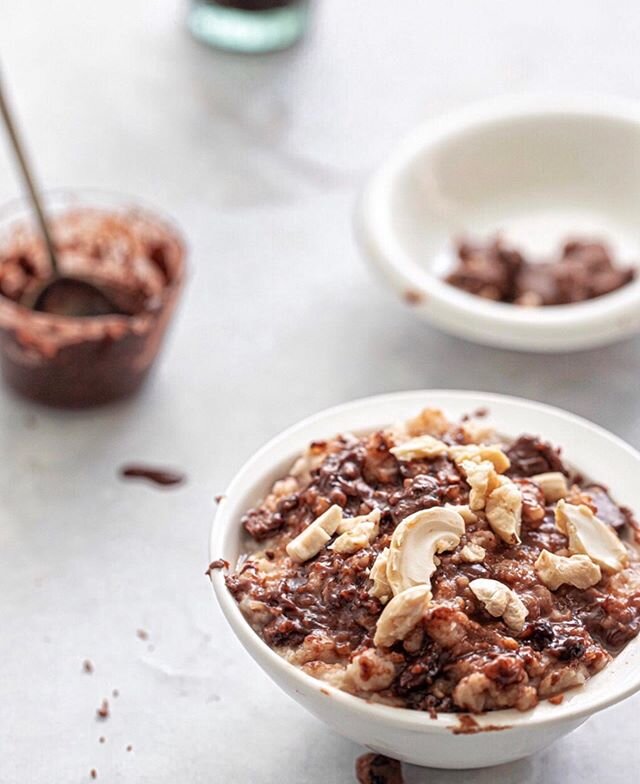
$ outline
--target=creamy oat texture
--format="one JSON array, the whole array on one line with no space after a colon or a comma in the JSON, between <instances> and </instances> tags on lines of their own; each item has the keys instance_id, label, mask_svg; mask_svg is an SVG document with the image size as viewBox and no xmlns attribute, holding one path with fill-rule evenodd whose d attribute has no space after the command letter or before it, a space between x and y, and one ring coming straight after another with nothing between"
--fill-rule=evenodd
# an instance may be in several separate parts
<instances>
[{"instance_id":1,"label":"creamy oat texture","mask_svg":"<svg viewBox=\"0 0 640 784\"><path fill-rule=\"evenodd\" d=\"M559 449L529 434L508 442L497 437L482 413L450 423L442 412L428 409L407 423L359 437L348 434L312 444L258 507L247 512L242 521L251 541L226 583L254 630L283 657L313 676L367 700L426 711L483 711L504 708L527 710L543 700L580 685L605 666L640 630L640 567L635 550L639 529L630 511L617 505L604 487L584 480L563 463Z\"/></svg>"}]
</instances>

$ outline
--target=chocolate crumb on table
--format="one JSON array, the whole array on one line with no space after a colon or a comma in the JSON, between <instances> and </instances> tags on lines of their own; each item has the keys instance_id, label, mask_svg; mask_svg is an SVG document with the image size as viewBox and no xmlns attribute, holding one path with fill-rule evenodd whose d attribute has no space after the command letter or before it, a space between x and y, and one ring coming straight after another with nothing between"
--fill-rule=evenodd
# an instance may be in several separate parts
<instances>
[{"instance_id":1,"label":"chocolate crumb on table","mask_svg":"<svg viewBox=\"0 0 640 784\"><path fill-rule=\"evenodd\" d=\"M96 769L91 769L90 773L90 777L93 779L97 779L97 773Z\"/></svg>"},{"instance_id":2,"label":"chocolate crumb on table","mask_svg":"<svg viewBox=\"0 0 640 784\"><path fill-rule=\"evenodd\" d=\"M117 689L113 689L112 691L112 695L114 698L118 698L119 696L119 690Z\"/></svg>"},{"instance_id":3,"label":"chocolate crumb on table","mask_svg":"<svg viewBox=\"0 0 640 784\"><path fill-rule=\"evenodd\" d=\"M145 480L150 483L164 487L170 487L183 484L186 480L186 475L182 472L171 469L154 467L146 465L132 464L121 467L119 473L120 477L126 479L140 479Z\"/></svg>"},{"instance_id":4,"label":"chocolate crumb on table","mask_svg":"<svg viewBox=\"0 0 640 784\"><path fill-rule=\"evenodd\" d=\"M94 666L92 662L88 659L87 659L83 661L83 671L88 674L92 674L94 671Z\"/></svg>"},{"instance_id":5,"label":"chocolate crumb on table","mask_svg":"<svg viewBox=\"0 0 640 784\"><path fill-rule=\"evenodd\" d=\"M141 640L145 641L148 640L149 636L148 632L143 629L138 629L136 632L137 637Z\"/></svg>"},{"instance_id":6,"label":"chocolate crumb on table","mask_svg":"<svg viewBox=\"0 0 640 784\"><path fill-rule=\"evenodd\" d=\"M359 784L404 784L401 763L394 759L385 756L381 754L369 753L361 756L357 759L355 768L357 780Z\"/></svg>"},{"instance_id":7,"label":"chocolate crumb on table","mask_svg":"<svg viewBox=\"0 0 640 784\"><path fill-rule=\"evenodd\" d=\"M101 720L105 720L110 717L110 712L109 703L107 699L103 699L101 705L96 711L97 718Z\"/></svg>"},{"instance_id":8,"label":"chocolate crumb on table","mask_svg":"<svg viewBox=\"0 0 640 784\"><path fill-rule=\"evenodd\" d=\"M99 743L104 744L106 742L106 738L103 736L102 735L99 739Z\"/></svg>"},{"instance_id":9,"label":"chocolate crumb on table","mask_svg":"<svg viewBox=\"0 0 640 784\"><path fill-rule=\"evenodd\" d=\"M530 307L569 304L593 299L617 290L635 279L637 270L632 266L617 266L605 244L577 239L565 242L558 254L549 260L533 261L520 251L509 246L498 237L483 244L461 240L457 248L457 267L444 279L450 284L467 292L490 300Z\"/></svg>"},{"instance_id":10,"label":"chocolate crumb on table","mask_svg":"<svg viewBox=\"0 0 640 784\"><path fill-rule=\"evenodd\" d=\"M126 748L127 753L128 752L131 752L133 749L132 745L128 745Z\"/></svg>"}]
</instances>

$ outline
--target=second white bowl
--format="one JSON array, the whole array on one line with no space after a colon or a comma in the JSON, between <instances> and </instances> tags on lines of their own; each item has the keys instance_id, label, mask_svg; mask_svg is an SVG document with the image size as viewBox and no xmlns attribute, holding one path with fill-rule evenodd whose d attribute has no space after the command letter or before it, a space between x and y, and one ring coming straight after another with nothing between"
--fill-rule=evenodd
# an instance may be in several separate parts
<instances>
[{"instance_id":1,"label":"second white bowl","mask_svg":"<svg viewBox=\"0 0 640 784\"><path fill-rule=\"evenodd\" d=\"M499 231L521 248L536 255L550 253L568 236L603 238L623 264L640 262L640 223L636 212L640 199L640 105L615 99L571 100L502 99L476 106L424 124L405 140L371 178L360 200L355 225L361 246L376 271L413 307L417 315L456 335L481 343L523 350L554 352L586 348L613 342L640 330L640 279L601 298L570 305L530 308L489 301L450 286L442 279L451 268L453 256L452 238L462 235L487 238Z\"/></svg>"}]
</instances>

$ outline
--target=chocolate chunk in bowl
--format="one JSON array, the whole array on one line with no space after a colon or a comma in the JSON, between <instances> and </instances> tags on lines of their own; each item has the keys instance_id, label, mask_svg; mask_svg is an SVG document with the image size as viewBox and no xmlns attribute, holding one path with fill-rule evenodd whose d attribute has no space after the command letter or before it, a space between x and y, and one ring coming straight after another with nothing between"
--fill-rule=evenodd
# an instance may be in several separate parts
<instances>
[{"instance_id":1,"label":"chocolate chunk in bowl","mask_svg":"<svg viewBox=\"0 0 640 784\"><path fill-rule=\"evenodd\" d=\"M461 393L408 394L369 399L332 411L293 429L261 451L234 481L220 507L210 555L230 561L230 574L213 573L212 579L223 609L246 647L276 681L311 710L346 735L384 754L419 764L467 768L522 757L574 728L592 712L638 688L638 674L628 665L636 656L640 598L633 516L622 531L599 519L584 476L606 488L612 504L638 508L628 469L639 461L635 452L585 422L535 403ZM562 470L525 475L513 474L507 452L524 428L562 447ZM484 421L461 422L463 412L488 404L499 432L495 444ZM245 533L260 511L262 522L275 515L279 526L259 541ZM425 504L394 517L397 505L418 498ZM315 446L296 462L289 460L313 441L323 441L323 455ZM415 416L423 404L446 411L449 421L431 411Z\"/></svg>"},{"instance_id":2,"label":"chocolate chunk in bowl","mask_svg":"<svg viewBox=\"0 0 640 784\"><path fill-rule=\"evenodd\" d=\"M51 406L79 408L115 401L134 394L144 383L157 355L180 292L184 276L185 252L178 230L154 212L138 207L123 199L89 192L75 194L59 193L49 196L54 242L62 272L97 285L114 305L112 313L78 315L71 288L64 290L68 301L48 301L47 312L37 312L20 304L41 289L51 273L42 241L20 204L10 205L0 214L0 358L5 382L22 396Z\"/></svg>"}]
</instances>

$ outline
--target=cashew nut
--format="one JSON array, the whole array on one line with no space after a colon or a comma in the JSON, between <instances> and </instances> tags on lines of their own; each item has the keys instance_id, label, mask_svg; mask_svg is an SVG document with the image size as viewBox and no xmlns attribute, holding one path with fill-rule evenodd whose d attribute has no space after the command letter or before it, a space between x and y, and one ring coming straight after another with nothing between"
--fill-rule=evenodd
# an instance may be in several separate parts
<instances>
[{"instance_id":1,"label":"cashew nut","mask_svg":"<svg viewBox=\"0 0 640 784\"><path fill-rule=\"evenodd\" d=\"M585 554L606 572L618 572L628 565L629 559L627 550L616 534L614 530L596 516L590 508L583 504L577 505L571 504L561 499L556 506L555 513L556 527L569 538L569 551L573 554Z\"/></svg>"},{"instance_id":2,"label":"cashew nut","mask_svg":"<svg viewBox=\"0 0 640 784\"><path fill-rule=\"evenodd\" d=\"M478 600L482 602L487 612L494 617L502 617L506 625L515 631L521 631L529 611L515 592L499 581L491 579L479 578L470 582L469 587Z\"/></svg>"},{"instance_id":3,"label":"cashew nut","mask_svg":"<svg viewBox=\"0 0 640 784\"><path fill-rule=\"evenodd\" d=\"M408 461L425 458L433 458L447 454L448 448L446 444L430 435L426 434L411 439L393 447L390 451L397 459Z\"/></svg>"},{"instance_id":4,"label":"cashew nut","mask_svg":"<svg viewBox=\"0 0 640 784\"><path fill-rule=\"evenodd\" d=\"M328 548L342 554L351 554L371 544L377 536L379 532L379 523L381 515L379 510L375 509L371 513L354 518L349 522L354 523L339 536L336 539ZM345 522L344 517L342 521L339 525L337 531L340 531Z\"/></svg>"},{"instance_id":5,"label":"cashew nut","mask_svg":"<svg viewBox=\"0 0 640 784\"><path fill-rule=\"evenodd\" d=\"M342 510L338 505L333 505L315 520L287 545L286 550L291 559L301 563L313 557L330 541L331 537L336 531L342 518Z\"/></svg>"},{"instance_id":6,"label":"cashew nut","mask_svg":"<svg viewBox=\"0 0 640 784\"><path fill-rule=\"evenodd\" d=\"M569 489L566 476L560 472L547 472L532 476L531 480L539 486L543 493L545 500L550 503L555 502L567 496Z\"/></svg>"},{"instance_id":7,"label":"cashew nut","mask_svg":"<svg viewBox=\"0 0 640 784\"><path fill-rule=\"evenodd\" d=\"M462 561L473 564L482 562L485 558L486 552L485 548L475 543L469 543L462 548L460 552L460 557Z\"/></svg>"},{"instance_id":8,"label":"cashew nut","mask_svg":"<svg viewBox=\"0 0 640 784\"><path fill-rule=\"evenodd\" d=\"M437 437L441 437L450 429L450 424L440 409L425 408L417 416L407 421L405 425L407 433L411 436L417 436L427 434Z\"/></svg>"},{"instance_id":9,"label":"cashew nut","mask_svg":"<svg viewBox=\"0 0 640 784\"><path fill-rule=\"evenodd\" d=\"M470 459L461 461L460 467L465 474L467 482L470 487L469 507L474 511L484 509L487 497L492 490L499 486L499 480L493 464L489 461L484 461L478 462Z\"/></svg>"},{"instance_id":10,"label":"cashew nut","mask_svg":"<svg viewBox=\"0 0 640 784\"><path fill-rule=\"evenodd\" d=\"M456 548L465 530L464 520L458 512L440 507L435 507L419 511L404 519L395 530L391 541L387 566L387 579L395 595L413 586L423 584L429 585L431 576L436 569L435 554Z\"/></svg>"},{"instance_id":11,"label":"cashew nut","mask_svg":"<svg viewBox=\"0 0 640 784\"><path fill-rule=\"evenodd\" d=\"M494 445L487 445L467 444L465 445L457 445L449 447L448 454L451 459L458 464L471 460L479 463L483 461L489 461L493 466L496 472L502 474L510 467L510 461L507 455L498 447Z\"/></svg>"},{"instance_id":12,"label":"cashew nut","mask_svg":"<svg viewBox=\"0 0 640 784\"><path fill-rule=\"evenodd\" d=\"M385 547L378 555L370 571L369 577L374 582L368 593L372 596L379 599L381 603L385 604L393 595L393 593L388 581L386 572L387 568L389 549Z\"/></svg>"},{"instance_id":13,"label":"cashew nut","mask_svg":"<svg viewBox=\"0 0 640 784\"><path fill-rule=\"evenodd\" d=\"M374 639L374 644L379 647L389 647L397 640L403 640L421 620L431 600L431 592L428 585L416 585L393 597L386 606L378 619Z\"/></svg>"},{"instance_id":14,"label":"cashew nut","mask_svg":"<svg viewBox=\"0 0 640 784\"><path fill-rule=\"evenodd\" d=\"M562 584L568 584L583 590L592 586L599 582L601 578L601 568L586 555L573 555L569 557L559 556L543 548L535 563L534 568L540 579L546 587L553 591L557 590Z\"/></svg>"},{"instance_id":15,"label":"cashew nut","mask_svg":"<svg viewBox=\"0 0 640 784\"><path fill-rule=\"evenodd\" d=\"M445 503L444 508L450 510L457 512L463 519L466 524L474 523L478 521L478 516L472 511L469 505L456 505Z\"/></svg>"},{"instance_id":16,"label":"cashew nut","mask_svg":"<svg viewBox=\"0 0 640 784\"><path fill-rule=\"evenodd\" d=\"M486 502L485 513L493 532L508 544L520 544L520 535L522 511L522 495L516 484L505 477L500 477L502 483L496 489L492 490Z\"/></svg>"}]
</instances>

